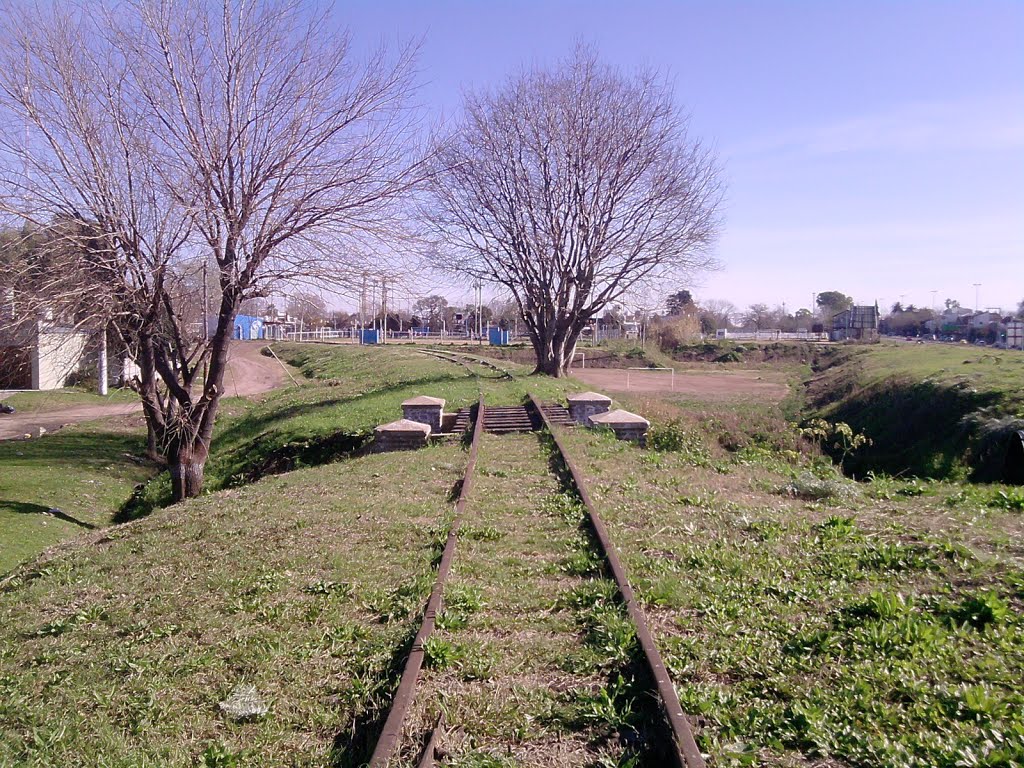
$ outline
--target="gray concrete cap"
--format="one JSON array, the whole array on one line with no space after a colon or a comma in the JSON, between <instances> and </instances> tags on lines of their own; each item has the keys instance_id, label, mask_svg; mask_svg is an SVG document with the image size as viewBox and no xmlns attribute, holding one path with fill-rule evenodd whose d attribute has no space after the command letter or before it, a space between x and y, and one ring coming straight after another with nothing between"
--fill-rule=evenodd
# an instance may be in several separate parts
<instances>
[{"instance_id":1,"label":"gray concrete cap","mask_svg":"<svg viewBox=\"0 0 1024 768\"><path fill-rule=\"evenodd\" d=\"M590 402L611 403L613 398L611 398L599 393L588 391L589 392L569 394L566 398L567 402L572 403L579 402L583 403Z\"/></svg>"},{"instance_id":2,"label":"gray concrete cap","mask_svg":"<svg viewBox=\"0 0 1024 768\"><path fill-rule=\"evenodd\" d=\"M375 432L405 432L422 433L429 436L431 430L430 425L406 419L401 419L385 424L381 425L375 428Z\"/></svg>"},{"instance_id":3,"label":"gray concrete cap","mask_svg":"<svg viewBox=\"0 0 1024 768\"><path fill-rule=\"evenodd\" d=\"M444 406L446 402L444 399L427 396L418 396L402 402L402 406Z\"/></svg>"},{"instance_id":4,"label":"gray concrete cap","mask_svg":"<svg viewBox=\"0 0 1024 768\"><path fill-rule=\"evenodd\" d=\"M591 422L603 424L611 426L643 426L648 427L650 423L643 417L621 409L617 409L606 413L595 415L591 417Z\"/></svg>"}]
</instances>

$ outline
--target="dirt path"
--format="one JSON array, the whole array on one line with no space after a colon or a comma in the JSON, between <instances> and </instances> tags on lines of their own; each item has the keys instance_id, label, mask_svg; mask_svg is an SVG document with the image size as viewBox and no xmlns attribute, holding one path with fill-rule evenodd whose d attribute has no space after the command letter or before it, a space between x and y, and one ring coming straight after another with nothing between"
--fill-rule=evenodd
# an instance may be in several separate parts
<instances>
[{"instance_id":1,"label":"dirt path","mask_svg":"<svg viewBox=\"0 0 1024 768\"><path fill-rule=\"evenodd\" d=\"M233 342L230 348L228 369L225 378L225 388L227 396L249 396L262 393L288 384L288 377L283 367L275 358L262 355L260 351L266 346L266 342Z\"/></svg>"},{"instance_id":2,"label":"dirt path","mask_svg":"<svg viewBox=\"0 0 1024 768\"><path fill-rule=\"evenodd\" d=\"M600 391L648 393L673 393L698 399L719 400L753 397L761 401L774 402L782 400L788 394L788 388L785 384L769 378L770 374L757 370L737 370L719 373L676 370L673 378L668 371L651 372L647 371L605 368L573 369L572 376Z\"/></svg>"},{"instance_id":3,"label":"dirt path","mask_svg":"<svg viewBox=\"0 0 1024 768\"><path fill-rule=\"evenodd\" d=\"M82 422L126 416L142 410L139 402L121 402L116 404L98 404L76 405L65 408L36 413L23 411L13 414L0 414L0 440L23 438L27 435L36 436L40 427L50 433L65 426ZM265 342L234 342L230 348L228 369L225 379L225 388L227 396L252 396L280 387L288 382L287 374L281 364L274 358L263 356L259 351L265 346Z\"/></svg>"}]
</instances>

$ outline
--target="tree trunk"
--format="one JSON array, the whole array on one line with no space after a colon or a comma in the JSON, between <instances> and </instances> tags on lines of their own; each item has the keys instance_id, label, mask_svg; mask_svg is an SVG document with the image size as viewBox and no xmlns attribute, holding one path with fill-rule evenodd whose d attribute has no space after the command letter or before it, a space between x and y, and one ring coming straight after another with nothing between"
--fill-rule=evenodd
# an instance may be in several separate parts
<instances>
[{"instance_id":1,"label":"tree trunk","mask_svg":"<svg viewBox=\"0 0 1024 768\"><path fill-rule=\"evenodd\" d=\"M169 467L172 485L172 497L175 502L200 495L203 488L205 465L208 455L208 447L200 440L194 443L186 442L176 447L169 457Z\"/></svg>"},{"instance_id":2,"label":"tree trunk","mask_svg":"<svg viewBox=\"0 0 1024 768\"><path fill-rule=\"evenodd\" d=\"M146 457L155 462L162 463L164 459L159 450L158 445L158 438L156 428L152 420L146 417L147 433L147 438Z\"/></svg>"},{"instance_id":3,"label":"tree trunk","mask_svg":"<svg viewBox=\"0 0 1024 768\"><path fill-rule=\"evenodd\" d=\"M579 332L570 330L569 333L560 335L556 333L551 334L552 338L544 338L544 334L531 335L531 340L533 344L537 362L534 373L542 374L558 378L568 376L574 354Z\"/></svg>"},{"instance_id":4,"label":"tree trunk","mask_svg":"<svg viewBox=\"0 0 1024 768\"><path fill-rule=\"evenodd\" d=\"M218 324L210 343L207 377L203 383L203 395L198 403L179 404L182 408L180 415L187 433L169 446L168 459L172 482L172 497L175 502L197 496L203 491L205 464L208 458L215 420L223 390L223 383L233 328L233 320L238 308L239 301L235 292L224 292L218 316ZM188 390L192 387L189 381Z\"/></svg>"}]
</instances>

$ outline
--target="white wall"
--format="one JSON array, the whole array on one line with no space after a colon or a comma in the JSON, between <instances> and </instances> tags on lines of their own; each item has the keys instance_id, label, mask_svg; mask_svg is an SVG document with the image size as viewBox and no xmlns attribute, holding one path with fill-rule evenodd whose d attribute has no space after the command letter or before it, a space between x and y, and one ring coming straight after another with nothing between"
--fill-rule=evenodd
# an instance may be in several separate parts
<instances>
[{"instance_id":1,"label":"white wall","mask_svg":"<svg viewBox=\"0 0 1024 768\"><path fill-rule=\"evenodd\" d=\"M32 358L32 389L51 390L63 387L68 376L79 368L83 358L88 338L88 333L55 328L39 323L37 334L37 341Z\"/></svg>"}]
</instances>

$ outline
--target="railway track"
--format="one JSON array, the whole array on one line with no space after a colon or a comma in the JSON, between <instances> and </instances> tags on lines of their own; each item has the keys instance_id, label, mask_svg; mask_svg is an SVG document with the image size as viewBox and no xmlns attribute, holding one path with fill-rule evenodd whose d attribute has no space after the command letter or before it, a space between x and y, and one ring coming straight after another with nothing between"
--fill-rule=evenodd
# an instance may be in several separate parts
<instances>
[{"instance_id":1,"label":"railway track","mask_svg":"<svg viewBox=\"0 0 1024 768\"><path fill-rule=\"evenodd\" d=\"M647 736L660 743L646 745L646 755L658 755L648 765L674 765L680 768L702 768L705 764L639 604L604 523L596 511L584 479L559 438L556 424L566 422L559 410L532 397L522 406L486 406L482 392L473 416L472 438L466 468L434 584L387 718L369 763L370 768L415 764L421 768L436 765L436 751L448 727L458 728L458 722L445 723L443 706L423 730L427 693L418 694L429 645L444 607L444 599L459 546L460 532L479 516L483 507L492 508L489 520L524 535L532 526L537 528L532 535L548 538L573 534L567 523L561 532L543 524L527 505L532 487L535 494L560 485L577 498L585 511L585 523L603 566L603 572L613 580L623 609L633 626L643 666L664 721ZM550 435L551 462L535 463L518 479L502 491L491 478L515 474L515 450L524 451L523 443L502 448L501 440L524 440L523 433L544 431ZM479 366L491 369L504 377L516 378L510 371L461 353L430 351L430 355L461 365L480 378ZM488 484L474 497L482 444L489 439L484 477ZM464 686L448 694L454 698L479 694ZM489 584L483 576L485 589L508 589L508 585ZM505 498L496 503L503 511L494 513L495 496ZM464 551L462 558L486 556ZM519 433L518 439L499 436ZM416 715L418 728L409 722ZM505 649L513 657L518 649ZM525 559L532 554L524 550L521 554Z\"/></svg>"}]
</instances>

